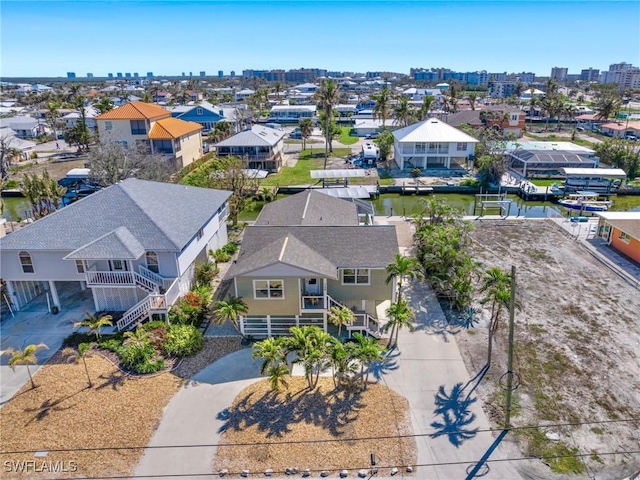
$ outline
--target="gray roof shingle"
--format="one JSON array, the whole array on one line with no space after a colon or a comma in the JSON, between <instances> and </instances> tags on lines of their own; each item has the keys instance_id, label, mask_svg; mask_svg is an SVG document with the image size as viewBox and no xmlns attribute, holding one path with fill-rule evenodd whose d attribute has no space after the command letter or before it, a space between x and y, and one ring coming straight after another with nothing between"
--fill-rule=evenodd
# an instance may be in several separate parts
<instances>
[{"instance_id":1,"label":"gray roof shingle","mask_svg":"<svg viewBox=\"0 0 640 480\"><path fill-rule=\"evenodd\" d=\"M297 225L302 226L319 226L358 225L358 213L356 205L349 201L333 197L309 189L302 192L264 206L254 225L289 226Z\"/></svg>"},{"instance_id":2,"label":"gray roof shingle","mask_svg":"<svg viewBox=\"0 0 640 480\"><path fill-rule=\"evenodd\" d=\"M274 146L283 139L285 135L284 131L274 129L258 125L253 125L250 129L243 131L228 138L216 144L215 147L219 147L256 146Z\"/></svg>"},{"instance_id":3,"label":"gray roof shingle","mask_svg":"<svg viewBox=\"0 0 640 480\"><path fill-rule=\"evenodd\" d=\"M109 260L113 259L136 260L145 253L145 249L131 233L126 227L119 227L106 235L79 248L67 255L65 259Z\"/></svg>"},{"instance_id":4,"label":"gray roof shingle","mask_svg":"<svg viewBox=\"0 0 640 480\"><path fill-rule=\"evenodd\" d=\"M197 233L226 201L231 192L135 179L126 179L118 184L108 187L45 217L18 231L0 239L0 248L12 250L76 250L112 232L120 227L125 227L130 233L146 250L169 251L181 251Z\"/></svg>"},{"instance_id":5,"label":"gray roof shingle","mask_svg":"<svg viewBox=\"0 0 640 480\"><path fill-rule=\"evenodd\" d=\"M336 278L338 268L383 268L393 261L398 248L395 226L266 226L254 225L246 228L237 262L233 264L227 273L226 278L244 275L277 262L286 263L317 272L332 278ZM287 236L289 239L283 251L284 240Z\"/></svg>"}]
</instances>

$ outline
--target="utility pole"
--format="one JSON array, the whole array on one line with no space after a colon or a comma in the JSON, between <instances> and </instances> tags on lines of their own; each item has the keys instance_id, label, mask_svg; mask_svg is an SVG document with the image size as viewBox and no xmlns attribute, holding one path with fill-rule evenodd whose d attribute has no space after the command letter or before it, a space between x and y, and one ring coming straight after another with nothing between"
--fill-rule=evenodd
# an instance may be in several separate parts
<instances>
[{"instance_id":1,"label":"utility pole","mask_svg":"<svg viewBox=\"0 0 640 480\"><path fill-rule=\"evenodd\" d=\"M510 422L513 385L513 361L514 339L515 296L516 294L516 267L512 265L511 272L511 291L509 307L509 328L508 351L508 362L506 395L505 420L505 430L511 427Z\"/></svg>"}]
</instances>

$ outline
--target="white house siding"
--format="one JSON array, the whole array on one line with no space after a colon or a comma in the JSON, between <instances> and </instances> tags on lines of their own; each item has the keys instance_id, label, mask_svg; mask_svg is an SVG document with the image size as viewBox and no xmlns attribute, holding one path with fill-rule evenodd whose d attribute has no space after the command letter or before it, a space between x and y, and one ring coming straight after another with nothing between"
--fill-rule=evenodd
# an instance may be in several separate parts
<instances>
[{"instance_id":1,"label":"white house siding","mask_svg":"<svg viewBox=\"0 0 640 480\"><path fill-rule=\"evenodd\" d=\"M11 297L11 302L18 311L20 309L25 305L42 293L49 290L48 282L42 281L9 281L7 284L10 297Z\"/></svg>"},{"instance_id":2,"label":"white house siding","mask_svg":"<svg viewBox=\"0 0 640 480\"><path fill-rule=\"evenodd\" d=\"M416 142L398 142L397 139L394 143L394 159L401 170L408 167L404 164L411 163L413 167L426 168L442 167L449 168L456 164L465 165L468 161L468 157L474 153L475 144L470 142L438 142L440 145L445 144L446 148L438 148L435 153L429 151L429 142L425 142L425 149L416 149ZM457 147L458 143L467 143L466 149L458 152Z\"/></svg>"},{"instance_id":3,"label":"white house siding","mask_svg":"<svg viewBox=\"0 0 640 480\"><path fill-rule=\"evenodd\" d=\"M154 121L145 120L147 134L132 135L131 131L130 120L97 120L99 137L101 140L110 141L125 142L129 146L135 146L137 140L148 140L148 132L150 131ZM112 125L109 130L108 125Z\"/></svg>"},{"instance_id":4,"label":"white house siding","mask_svg":"<svg viewBox=\"0 0 640 480\"><path fill-rule=\"evenodd\" d=\"M2 269L2 277L4 280L35 281L44 281L48 280L63 281L81 281L85 280L84 274L77 272L75 261L62 259L71 251L27 251L31 256L34 269L34 273L23 273L18 256L20 251L10 250L3 250L0 254Z\"/></svg>"},{"instance_id":5,"label":"white house siding","mask_svg":"<svg viewBox=\"0 0 640 480\"><path fill-rule=\"evenodd\" d=\"M217 212L211 220L207 223L203 229L203 234L202 238L198 239L195 236L188 245L183 250L178 257L179 275L180 277L195 260L200 255L203 250L207 252L207 247L218 230L224 230L224 235L221 231L218 236L220 237L224 236L226 239L226 224L220 222L219 214Z\"/></svg>"}]
</instances>

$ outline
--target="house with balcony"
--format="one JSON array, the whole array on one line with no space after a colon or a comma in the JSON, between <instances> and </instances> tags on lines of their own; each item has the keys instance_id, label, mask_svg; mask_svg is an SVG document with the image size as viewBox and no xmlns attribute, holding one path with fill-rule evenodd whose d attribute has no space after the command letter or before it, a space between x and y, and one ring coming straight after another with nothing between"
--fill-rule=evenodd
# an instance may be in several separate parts
<instances>
[{"instance_id":1,"label":"house with balcony","mask_svg":"<svg viewBox=\"0 0 640 480\"><path fill-rule=\"evenodd\" d=\"M214 145L218 156L227 156L231 155L236 156L244 160L248 169L265 170L276 174L280 169L282 165L282 153L283 151L285 131L258 125L253 126Z\"/></svg>"},{"instance_id":2,"label":"house with balcony","mask_svg":"<svg viewBox=\"0 0 640 480\"><path fill-rule=\"evenodd\" d=\"M360 221L356 202L334 197L310 189L264 206L254 225L246 227L238 257L227 272L225 279L233 281L233 294L243 298L248 307L248 313L240 318L240 327L243 334L259 338L289 334L289 327L313 325L336 334L327 321L331 308L345 306L354 311L355 321L342 329L348 333L358 331L378 337L382 320L377 313L395 299L395 281L386 285L386 266L393 261L398 248L395 226L383 225L363 225Z\"/></svg>"},{"instance_id":3,"label":"house with balcony","mask_svg":"<svg viewBox=\"0 0 640 480\"><path fill-rule=\"evenodd\" d=\"M301 119L306 118L315 119L317 108L315 105L276 105L271 108L268 119L268 122L283 123L298 123Z\"/></svg>"},{"instance_id":4,"label":"house with balcony","mask_svg":"<svg viewBox=\"0 0 640 480\"><path fill-rule=\"evenodd\" d=\"M214 105L207 101L203 101L195 105L179 106L170 108L172 116L181 120L198 123L203 127L203 134L212 130L218 122L223 121L230 123L237 132L237 124L235 108L226 108Z\"/></svg>"},{"instance_id":5,"label":"house with balcony","mask_svg":"<svg viewBox=\"0 0 640 480\"><path fill-rule=\"evenodd\" d=\"M415 168L428 169L445 168L443 169L465 168L471 164L475 149L476 139L438 119L430 118L424 121L413 124L393 132L394 140L394 160L400 169L411 169Z\"/></svg>"},{"instance_id":6,"label":"house with balcony","mask_svg":"<svg viewBox=\"0 0 640 480\"><path fill-rule=\"evenodd\" d=\"M131 328L155 315L164 316L179 297L190 289L196 262L207 262L207 251L217 249L227 243L226 219L228 215L227 199L231 193L224 191L140 180L131 178L101 190L0 239L0 258L2 266L2 278L6 281L11 303L17 311L34 302L49 303L61 310L69 307L59 299L83 295L90 289L96 311L123 312L116 325L119 330Z\"/></svg>"},{"instance_id":7,"label":"house with balcony","mask_svg":"<svg viewBox=\"0 0 640 480\"><path fill-rule=\"evenodd\" d=\"M174 160L178 168L185 167L202 156L202 125L172 117L171 111L157 105L134 101L95 117L99 135L101 141L114 141L127 145L137 145L144 146L153 154L158 154Z\"/></svg>"}]
</instances>

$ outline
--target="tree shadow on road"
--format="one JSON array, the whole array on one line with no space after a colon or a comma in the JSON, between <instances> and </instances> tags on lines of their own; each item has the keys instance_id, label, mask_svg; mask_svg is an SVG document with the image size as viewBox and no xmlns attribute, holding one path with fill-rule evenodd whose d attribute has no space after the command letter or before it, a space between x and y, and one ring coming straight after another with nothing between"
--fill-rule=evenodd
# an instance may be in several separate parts
<instances>
[{"instance_id":1,"label":"tree shadow on road","mask_svg":"<svg viewBox=\"0 0 640 480\"><path fill-rule=\"evenodd\" d=\"M389 372L397 370L399 367L397 360L400 355L400 351L395 347L388 351L384 358L383 362L374 362L369 368L370 375L377 381L380 381L384 375L388 374Z\"/></svg>"},{"instance_id":2,"label":"tree shadow on road","mask_svg":"<svg viewBox=\"0 0 640 480\"><path fill-rule=\"evenodd\" d=\"M440 386L438 392L435 397L435 403L436 407L434 413L442 418L441 420L432 422L431 425L436 431L429 436L432 438L437 438L442 436L446 436L451 444L458 448L464 442L476 436L478 428L470 428L476 418L475 414L469 411L470 407L477 399L468 395L462 383L458 383L452 387L451 391L447 393L444 385Z\"/></svg>"}]
</instances>

